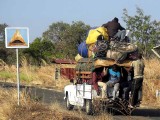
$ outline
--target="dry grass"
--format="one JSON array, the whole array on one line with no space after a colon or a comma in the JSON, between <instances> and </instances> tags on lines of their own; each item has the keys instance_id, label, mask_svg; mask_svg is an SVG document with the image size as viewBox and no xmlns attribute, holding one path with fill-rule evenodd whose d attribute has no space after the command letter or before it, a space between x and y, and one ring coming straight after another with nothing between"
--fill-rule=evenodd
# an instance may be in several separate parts
<instances>
[{"instance_id":1,"label":"dry grass","mask_svg":"<svg viewBox=\"0 0 160 120\"><path fill-rule=\"evenodd\" d=\"M100 114L102 115L92 116L87 116L79 110L69 111L68 111L63 108L57 103L56 103L51 106L45 105L34 101L29 98L25 93L21 94L21 97L20 106L17 105L17 91L15 90L8 90L0 89L0 101L1 105L0 114L0 120L10 120L8 119L17 120L49 120L91 120L89 119L96 120L110 120L114 118L112 116L105 113ZM49 66L45 66L38 68L39 67L29 66L27 64L23 64L23 68L20 68L20 73L22 74L21 79L21 84L38 85L45 87L52 87L61 90L63 90L64 86L70 83L69 82L69 81L62 77L60 79L56 80L55 79L54 72L55 65ZM143 89L143 95L142 104L144 104L154 106L158 106L158 104L160 108L160 98L156 98L155 90L160 90L160 69L159 64L160 66L160 61L156 59L152 59L150 60L145 60L145 75ZM16 67L14 66L9 66L11 67L6 67L4 71L0 71L0 80L3 81L12 82L16 82Z\"/></svg>"},{"instance_id":2,"label":"dry grass","mask_svg":"<svg viewBox=\"0 0 160 120\"><path fill-rule=\"evenodd\" d=\"M100 111L102 112L98 111L96 112L98 113L92 116L90 115L86 115L85 112L82 111L81 108L75 108L74 110L70 111L67 110L61 107L59 104L55 103L50 107L58 110L59 110L63 113L67 113L72 115L73 116L79 117L83 120L85 119L90 120L113 120L113 116L107 113L108 112Z\"/></svg>"},{"instance_id":3,"label":"dry grass","mask_svg":"<svg viewBox=\"0 0 160 120\"><path fill-rule=\"evenodd\" d=\"M57 103L55 103L50 106L31 100L29 96L23 92L21 94L20 104L18 107L17 102L17 94L16 90L12 89L13 90L6 90L1 88L0 91L0 101L1 105L0 114L0 120L92 120L111 120L113 119L111 115L106 114L102 114L98 116L88 116L83 113L79 110L69 111L66 110Z\"/></svg>"},{"instance_id":4,"label":"dry grass","mask_svg":"<svg viewBox=\"0 0 160 120\"><path fill-rule=\"evenodd\" d=\"M59 107L57 111L57 107L54 107L54 105L51 107L48 106L37 102L35 102L32 100L26 95L24 93L21 95L20 104L18 107L17 102L17 98L16 91L14 90L7 90L1 89L0 92L0 100L1 104L0 115L1 116L0 119L3 120L10 120L8 119L15 120L51 120L86 120L85 118L76 116L76 115L71 114L66 112L60 109L63 109Z\"/></svg>"},{"instance_id":5,"label":"dry grass","mask_svg":"<svg viewBox=\"0 0 160 120\"><path fill-rule=\"evenodd\" d=\"M145 60L145 75L143 87L143 96L142 103L148 105L160 107L160 97L158 98L156 98L156 90L160 90L160 69L159 64L160 66L160 60L156 59L152 59L148 60Z\"/></svg>"},{"instance_id":6,"label":"dry grass","mask_svg":"<svg viewBox=\"0 0 160 120\"><path fill-rule=\"evenodd\" d=\"M68 84L69 84L69 80L68 80L65 78L61 77L57 80L55 80L55 68L56 66L54 65L38 67L32 66L28 65L30 66L24 66L20 68L20 80L21 84L32 85L37 85L43 87L48 87L55 88L61 90L63 90L64 86ZM5 69L6 70L0 71L0 81L3 82L11 82L16 83L16 66L10 66Z\"/></svg>"},{"instance_id":7,"label":"dry grass","mask_svg":"<svg viewBox=\"0 0 160 120\"><path fill-rule=\"evenodd\" d=\"M21 79L20 77L21 83L21 84L38 85L44 87L51 87L61 91L63 90L65 85L69 84L69 80L68 80L65 78L61 77L57 80L55 80L55 69L56 67L60 68L60 66L67 67L75 67L72 65L73 66L63 65L50 65L39 67L32 66L28 65L27 64L25 60L23 60L22 65L24 66L20 68ZM155 59L151 59L149 60L145 60L145 75L143 89L143 99L142 103L144 104L151 105L160 105L160 98L156 98L155 90L160 90L160 69L159 64L160 66L160 60ZM16 67L14 66L10 66L12 67L6 67L6 69L2 71L0 71L0 80L3 81L12 82L16 82Z\"/></svg>"}]
</instances>

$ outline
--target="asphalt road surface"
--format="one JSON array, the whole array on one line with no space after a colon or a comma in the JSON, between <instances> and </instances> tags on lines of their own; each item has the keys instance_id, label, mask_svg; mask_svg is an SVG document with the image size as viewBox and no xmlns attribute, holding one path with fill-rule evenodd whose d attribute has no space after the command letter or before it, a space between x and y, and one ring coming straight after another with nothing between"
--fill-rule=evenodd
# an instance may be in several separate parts
<instances>
[{"instance_id":1,"label":"asphalt road surface","mask_svg":"<svg viewBox=\"0 0 160 120\"><path fill-rule=\"evenodd\" d=\"M51 89L46 89L35 87L20 86L20 90L25 90L30 94L32 98L45 103L50 104L56 102L60 103L60 106L61 104L64 109L64 107L65 105L63 97L64 97L64 93L62 92ZM114 116L114 119L117 120L125 120L123 119L128 120L128 119L135 120L160 120L160 109L142 108L138 108L133 111L131 116L124 116L119 114ZM8 89L16 88L16 84L4 83L0 83L0 87L2 87ZM92 116L91 117L92 119Z\"/></svg>"}]
</instances>

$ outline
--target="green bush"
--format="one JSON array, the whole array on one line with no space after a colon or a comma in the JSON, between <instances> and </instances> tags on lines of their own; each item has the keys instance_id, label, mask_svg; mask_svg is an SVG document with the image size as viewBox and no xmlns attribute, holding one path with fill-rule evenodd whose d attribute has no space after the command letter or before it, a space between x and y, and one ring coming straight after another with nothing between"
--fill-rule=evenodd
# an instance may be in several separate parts
<instances>
[{"instance_id":1,"label":"green bush","mask_svg":"<svg viewBox=\"0 0 160 120\"><path fill-rule=\"evenodd\" d=\"M13 73L12 73L5 71L0 71L0 79L12 79L16 78L16 75Z\"/></svg>"}]
</instances>

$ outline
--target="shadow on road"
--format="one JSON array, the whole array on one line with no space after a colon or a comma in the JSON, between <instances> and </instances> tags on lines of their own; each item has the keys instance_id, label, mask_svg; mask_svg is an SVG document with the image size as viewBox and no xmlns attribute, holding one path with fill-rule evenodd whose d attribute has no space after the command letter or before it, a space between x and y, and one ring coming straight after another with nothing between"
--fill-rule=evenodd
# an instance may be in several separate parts
<instances>
[{"instance_id":1,"label":"shadow on road","mask_svg":"<svg viewBox=\"0 0 160 120\"><path fill-rule=\"evenodd\" d=\"M160 109L146 109L140 108L142 109L135 109L137 110L133 111L132 116L138 116L151 117L159 117L160 119Z\"/></svg>"},{"instance_id":2,"label":"shadow on road","mask_svg":"<svg viewBox=\"0 0 160 120\"><path fill-rule=\"evenodd\" d=\"M44 103L51 104L49 103L54 103L56 102L62 104L60 105L64 105L64 98L63 100L64 95L63 92L61 92L54 90L50 90L36 87L32 86L28 86L20 85L20 92L23 91L27 92L25 93L27 94L33 99ZM4 83L0 82L0 87L8 89L16 89L17 87L17 85L13 83Z\"/></svg>"}]
</instances>

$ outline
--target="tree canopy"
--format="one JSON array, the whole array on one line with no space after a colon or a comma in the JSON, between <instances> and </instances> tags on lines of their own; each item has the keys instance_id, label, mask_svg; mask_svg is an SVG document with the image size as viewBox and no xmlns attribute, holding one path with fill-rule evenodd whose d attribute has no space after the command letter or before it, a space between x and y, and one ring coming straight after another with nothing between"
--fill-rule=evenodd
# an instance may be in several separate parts
<instances>
[{"instance_id":1,"label":"tree canopy","mask_svg":"<svg viewBox=\"0 0 160 120\"><path fill-rule=\"evenodd\" d=\"M36 38L33 42L33 43L30 44L30 47L24 50L23 51L24 55L28 57L25 58L27 58L30 64L38 65L38 66L42 65L43 61L47 62L47 64L50 60L50 59L53 55L54 50L54 46L52 42L51 41L40 38Z\"/></svg>"},{"instance_id":2,"label":"tree canopy","mask_svg":"<svg viewBox=\"0 0 160 120\"><path fill-rule=\"evenodd\" d=\"M5 23L1 24L0 25L0 59L1 59L8 64L15 64L16 62L16 58L15 51L12 50L14 49L5 48L5 29L8 25Z\"/></svg>"},{"instance_id":3,"label":"tree canopy","mask_svg":"<svg viewBox=\"0 0 160 120\"><path fill-rule=\"evenodd\" d=\"M5 28L8 26L5 22L4 24L0 24L0 41L4 41L5 39Z\"/></svg>"},{"instance_id":4,"label":"tree canopy","mask_svg":"<svg viewBox=\"0 0 160 120\"><path fill-rule=\"evenodd\" d=\"M85 40L86 40L87 32L90 28L90 26L89 25L85 25L82 21L77 21L79 22L72 22L72 24L70 24L62 22L52 23L54 24L50 25L48 30L43 33L43 38L48 40L52 41L55 46L55 49L54 56L60 58L73 58L77 53L77 48L80 43Z\"/></svg>"},{"instance_id":5,"label":"tree canopy","mask_svg":"<svg viewBox=\"0 0 160 120\"><path fill-rule=\"evenodd\" d=\"M140 49L141 53L142 51L145 56L150 56L151 52L151 48L152 48L157 45L160 44L160 22L155 20L151 21L151 16L147 15L144 14L143 10L138 7L137 8L136 15L132 16L129 15L127 10L125 8L123 11L123 20L125 21L127 28L128 29L132 31L131 38L131 40L137 44Z\"/></svg>"}]
</instances>

